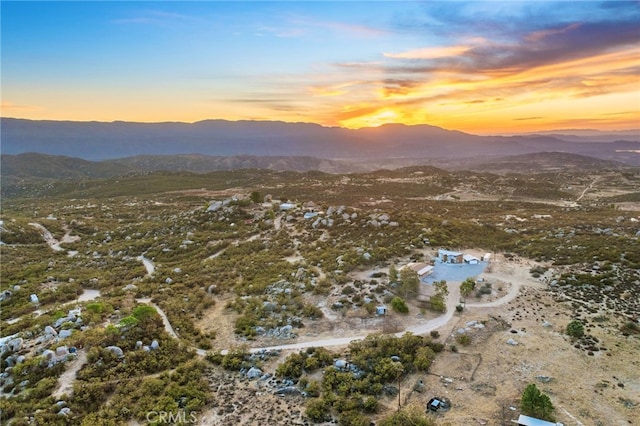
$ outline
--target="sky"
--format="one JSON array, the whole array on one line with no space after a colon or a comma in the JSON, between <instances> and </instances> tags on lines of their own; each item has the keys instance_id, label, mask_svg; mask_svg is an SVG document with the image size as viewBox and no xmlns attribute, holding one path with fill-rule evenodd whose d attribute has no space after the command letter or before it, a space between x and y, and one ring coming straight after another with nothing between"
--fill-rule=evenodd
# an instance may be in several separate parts
<instances>
[{"instance_id":1,"label":"sky","mask_svg":"<svg viewBox=\"0 0 640 426\"><path fill-rule=\"evenodd\" d=\"M609 131L640 128L640 1L426 1L214 2L122 1L32 2L0 2L1 26L1 116L18 118L83 121L192 122L208 119L247 120L277 120L354 128L379 126L386 123L427 124L478 134L502 134L560 129L595 129Z\"/></svg>"}]
</instances>

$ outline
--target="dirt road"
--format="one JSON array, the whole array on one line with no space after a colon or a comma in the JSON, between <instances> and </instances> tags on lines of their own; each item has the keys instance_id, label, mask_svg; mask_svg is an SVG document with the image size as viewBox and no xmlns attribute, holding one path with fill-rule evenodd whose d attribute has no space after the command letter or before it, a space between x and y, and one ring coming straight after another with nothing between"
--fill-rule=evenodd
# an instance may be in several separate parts
<instances>
[{"instance_id":1,"label":"dirt road","mask_svg":"<svg viewBox=\"0 0 640 426\"><path fill-rule=\"evenodd\" d=\"M61 375L58 380L58 388L53 392L51 396L56 399L61 397L65 394L70 395L73 390L73 385L77 373L87 361L87 356L85 350L80 350L78 353L77 358L71 362L68 368Z\"/></svg>"},{"instance_id":2,"label":"dirt road","mask_svg":"<svg viewBox=\"0 0 640 426\"><path fill-rule=\"evenodd\" d=\"M422 335L447 325L453 318L456 311L456 307L460 302L460 292L458 283L449 283L448 288L449 292L447 300L447 309L445 314L421 324L410 327L394 334L399 337L408 332L418 335ZM367 335L354 335L346 337L326 339L256 348L248 349L252 353L264 350L294 350L312 347L347 346L350 342L364 339ZM506 295L492 302L468 304L465 306L469 309L500 306L509 302L516 297L523 282L513 283ZM220 352L226 354L226 349Z\"/></svg>"}]
</instances>

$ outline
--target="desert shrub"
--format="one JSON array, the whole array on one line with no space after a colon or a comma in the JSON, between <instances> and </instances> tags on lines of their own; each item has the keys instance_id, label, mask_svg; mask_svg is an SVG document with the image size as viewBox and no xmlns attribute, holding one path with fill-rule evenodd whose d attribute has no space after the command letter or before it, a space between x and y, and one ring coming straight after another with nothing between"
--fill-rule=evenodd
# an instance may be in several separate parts
<instances>
[{"instance_id":1,"label":"desert shrub","mask_svg":"<svg viewBox=\"0 0 640 426\"><path fill-rule=\"evenodd\" d=\"M348 285L342 288L341 294L346 295L350 295L354 293L355 293L355 289L350 285Z\"/></svg>"},{"instance_id":2,"label":"desert shrub","mask_svg":"<svg viewBox=\"0 0 640 426\"><path fill-rule=\"evenodd\" d=\"M628 334L626 335L635 334L640 334L640 325L633 321L627 321L626 323L622 325L620 329L623 334Z\"/></svg>"},{"instance_id":3,"label":"desert shrub","mask_svg":"<svg viewBox=\"0 0 640 426\"><path fill-rule=\"evenodd\" d=\"M466 334L457 334L455 338L456 342L462 345L463 346L467 346L470 344L471 340L470 336Z\"/></svg>"},{"instance_id":4,"label":"desert shrub","mask_svg":"<svg viewBox=\"0 0 640 426\"><path fill-rule=\"evenodd\" d=\"M297 353L294 353L288 356L284 362L278 365L274 374L278 377L282 377L292 379L298 379L302 375L306 359L306 354L301 352Z\"/></svg>"},{"instance_id":5,"label":"desert shrub","mask_svg":"<svg viewBox=\"0 0 640 426\"><path fill-rule=\"evenodd\" d=\"M391 302L390 302L393 309L398 312L401 313L405 314L409 312L409 310L407 306L405 301L401 298L396 296L392 298Z\"/></svg>"},{"instance_id":6,"label":"desert shrub","mask_svg":"<svg viewBox=\"0 0 640 426\"><path fill-rule=\"evenodd\" d=\"M208 352L205 357L206 360L214 364L219 365L228 370L232 370L236 371L243 367L247 367L250 365L247 361L249 357L249 350L245 347L239 347L229 350L227 354L223 355L219 352Z\"/></svg>"},{"instance_id":7,"label":"desert shrub","mask_svg":"<svg viewBox=\"0 0 640 426\"><path fill-rule=\"evenodd\" d=\"M580 338L584 336L584 326L581 321L576 320L574 320L567 324L566 331L567 335L568 335L574 338Z\"/></svg>"},{"instance_id":8,"label":"desert shrub","mask_svg":"<svg viewBox=\"0 0 640 426\"><path fill-rule=\"evenodd\" d=\"M436 356L436 352L432 348L428 347L422 347L417 350L415 357L413 362L416 369L427 372L430 367Z\"/></svg>"},{"instance_id":9,"label":"desert shrub","mask_svg":"<svg viewBox=\"0 0 640 426\"><path fill-rule=\"evenodd\" d=\"M434 420L426 416L422 411L422 410L414 406L408 406L381 420L379 424L381 426L403 426L407 425L418 426L434 426L435 424Z\"/></svg>"},{"instance_id":10,"label":"desert shrub","mask_svg":"<svg viewBox=\"0 0 640 426\"><path fill-rule=\"evenodd\" d=\"M320 398L315 398L308 401L306 405L306 410L305 410L307 417L314 422L318 423L330 420L331 417L329 413L329 405L324 399Z\"/></svg>"},{"instance_id":11,"label":"desert shrub","mask_svg":"<svg viewBox=\"0 0 640 426\"><path fill-rule=\"evenodd\" d=\"M547 270L548 268L540 266L535 266L531 268L530 269L529 271L533 277L537 278L544 274Z\"/></svg>"}]
</instances>

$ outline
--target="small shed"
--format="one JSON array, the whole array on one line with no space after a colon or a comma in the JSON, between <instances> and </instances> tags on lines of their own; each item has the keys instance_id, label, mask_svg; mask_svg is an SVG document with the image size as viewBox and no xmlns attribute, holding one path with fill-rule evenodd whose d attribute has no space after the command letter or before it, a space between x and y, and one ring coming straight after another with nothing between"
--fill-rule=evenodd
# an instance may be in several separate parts
<instances>
[{"instance_id":1,"label":"small shed","mask_svg":"<svg viewBox=\"0 0 640 426\"><path fill-rule=\"evenodd\" d=\"M296 205L292 203L282 203L281 205L280 203L279 209L283 211L295 209Z\"/></svg>"},{"instance_id":2,"label":"small shed","mask_svg":"<svg viewBox=\"0 0 640 426\"><path fill-rule=\"evenodd\" d=\"M449 403L443 398L437 397L433 397L435 398L431 398L427 404L427 410L430 411L436 412L440 410L445 410L449 408Z\"/></svg>"},{"instance_id":3,"label":"small shed","mask_svg":"<svg viewBox=\"0 0 640 426\"><path fill-rule=\"evenodd\" d=\"M563 424L558 422L558 423L551 422L524 415L520 414L517 423L520 426L563 426Z\"/></svg>"},{"instance_id":4,"label":"small shed","mask_svg":"<svg viewBox=\"0 0 640 426\"><path fill-rule=\"evenodd\" d=\"M376 306L376 315L381 316L382 316L386 315L387 311L387 310L386 306L382 305L378 306Z\"/></svg>"},{"instance_id":5,"label":"small shed","mask_svg":"<svg viewBox=\"0 0 640 426\"><path fill-rule=\"evenodd\" d=\"M472 255L468 254L464 254L463 257L464 262L468 264L474 264L472 265L478 264L480 260L476 257Z\"/></svg>"},{"instance_id":6,"label":"small shed","mask_svg":"<svg viewBox=\"0 0 640 426\"><path fill-rule=\"evenodd\" d=\"M409 263L405 266L403 268L407 268L414 271L419 276L417 277L422 278L432 273L434 268L433 266L427 264L427 263L411 262L413 263Z\"/></svg>"}]
</instances>

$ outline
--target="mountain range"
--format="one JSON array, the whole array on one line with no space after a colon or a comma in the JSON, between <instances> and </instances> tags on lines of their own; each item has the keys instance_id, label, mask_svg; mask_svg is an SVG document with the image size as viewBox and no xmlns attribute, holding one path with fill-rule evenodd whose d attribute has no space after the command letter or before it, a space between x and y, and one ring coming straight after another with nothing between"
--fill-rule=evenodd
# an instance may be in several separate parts
<instances>
[{"instance_id":1,"label":"mountain range","mask_svg":"<svg viewBox=\"0 0 640 426\"><path fill-rule=\"evenodd\" d=\"M73 122L69 121L43 121L9 118L1 118L0 131L2 153L11 155L35 153L72 157L94 161L135 157L141 165L145 156L170 156L192 154L220 157L240 156L261 157L298 157L312 163L311 159L361 161L365 159L405 162L409 160L421 159L432 162L438 159L490 158L550 151L577 154L640 166L640 135L636 133L599 134L594 132L584 135L543 134L504 136L480 136L428 125L415 125L389 124L374 128L350 129L335 127L324 127L316 124L263 121L240 121L208 120L192 123Z\"/></svg>"}]
</instances>

